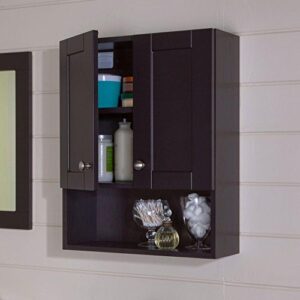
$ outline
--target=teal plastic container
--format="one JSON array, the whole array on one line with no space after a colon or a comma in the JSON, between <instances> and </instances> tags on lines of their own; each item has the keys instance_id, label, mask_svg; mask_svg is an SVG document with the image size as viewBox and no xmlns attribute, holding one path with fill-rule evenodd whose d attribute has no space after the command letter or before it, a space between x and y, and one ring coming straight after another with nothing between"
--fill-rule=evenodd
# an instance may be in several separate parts
<instances>
[{"instance_id":1,"label":"teal plastic container","mask_svg":"<svg viewBox=\"0 0 300 300\"><path fill-rule=\"evenodd\" d=\"M120 94L121 92L121 76L106 74L99 74L98 77L98 108L111 108L118 107Z\"/></svg>"}]
</instances>

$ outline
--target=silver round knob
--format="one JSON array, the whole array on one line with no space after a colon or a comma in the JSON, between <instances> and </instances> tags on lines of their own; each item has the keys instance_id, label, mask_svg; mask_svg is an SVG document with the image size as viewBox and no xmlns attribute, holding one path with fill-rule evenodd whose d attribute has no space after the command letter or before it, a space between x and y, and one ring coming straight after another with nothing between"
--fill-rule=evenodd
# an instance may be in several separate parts
<instances>
[{"instance_id":1,"label":"silver round knob","mask_svg":"<svg viewBox=\"0 0 300 300\"><path fill-rule=\"evenodd\" d=\"M78 169L82 172L82 171L91 169L92 168L92 164L91 163L87 163L83 161L80 161L78 165Z\"/></svg>"},{"instance_id":2,"label":"silver round knob","mask_svg":"<svg viewBox=\"0 0 300 300\"><path fill-rule=\"evenodd\" d=\"M137 172L138 171L142 170L145 166L145 163L143 161L139 160L137 160L137 162L136 160L134 164L134 168Z\"/></svg>"}]
</instances>

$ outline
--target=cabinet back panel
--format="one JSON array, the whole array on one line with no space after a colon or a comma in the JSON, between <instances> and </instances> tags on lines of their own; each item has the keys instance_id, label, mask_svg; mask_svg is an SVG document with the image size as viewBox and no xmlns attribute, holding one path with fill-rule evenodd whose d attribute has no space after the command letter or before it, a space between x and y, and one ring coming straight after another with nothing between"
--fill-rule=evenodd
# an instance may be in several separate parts
<instances>
[{"instance_id":1,"label":"cabinet back panel","mask_svg":"<svg viewBox=\"0 0 300 300\"><path fill-rule=\"evenodd\" d=\"M123 120L125 117L127 122L131 122L131 129L132 127L132 115L119 115L115 116L111 115L103 115L99 117L99 129L98 134L105 135L112 135L112 138L114 138L114 134L115 132L119 127L119 123L123 121Z\"/></svg>"},{"instance_id":2,"label":"cabinet back panel","mask_svg":"<svg viewBox=\"0 0 300 300\"><path fill-rule=\"evenodd\" d=\"M97 238L97 208L96 210L97 205L96 192L89 192L70 190L64 190L64 198L63 202L64 214L63 216L64 220L64 245L69 244L94 240Z\"/></svg>"},{"instance_id":3,"label":"cabinet back panel","mask_svg":"<svg viewBox=\"0 0 300 300\"><path fill-rule=\"evenodd\" d=\"M105 73L118 75L123 76L132 76L133 72L133 68L132 65L133 63L132 42L111 42L111 48L105 49L104 51L102 50L99 51L99 55L101 55L101 53L109 52L113 52L113 68L108 68L102 69L98 68L100 73ZM101 45L103 45L106 43L99 43L97 47L101 49Z\"/></svg>"},{"instance_id":4,"label":"cabinet back panel","mask_svg":"<svg viewBox=\"0 0 300 300\"><path fill-rule=\"evenodd\" d=\"M171 171L186 172L191 170L191 140L192 136L191 117L191 49L181 49L179 50L170 50L154 52L153 59L153 123L154 129L153 140L153 153L154 157L153 167L154 171L159 171L166 172Z\"/></svg>"}]
</instances>

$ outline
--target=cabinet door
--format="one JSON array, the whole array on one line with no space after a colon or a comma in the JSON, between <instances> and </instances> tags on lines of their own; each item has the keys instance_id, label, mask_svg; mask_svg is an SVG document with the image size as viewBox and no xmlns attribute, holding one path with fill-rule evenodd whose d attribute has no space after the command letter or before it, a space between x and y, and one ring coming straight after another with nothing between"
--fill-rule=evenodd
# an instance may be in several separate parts
<instances>
[{"instance_id":1,"label":"cabinet door","mask_svg":"<svg viewBox=\"0 0 300 300\"><path fill-rule=\"evenodd\" d=\"M60 42L60 104L61 148L61 187L66 189L89 190L95 190L96 185L97 163L97 80L97 44L98 34L95 30L87 33L70 38Z\"/></svg>"},{"instance_id":2,"label":"cabinet door","mask_svg":"<svg viewBox=\"0 0 300 300\"><path fill-rule=\"evenodd\" d=\"M133 156L134 166L140 161L144 167L138 170L134 167L133 179L134 187L137 188L152 188L152 117L151 113L152 99L152 60L151 37L150 33L145 35L133 36L133 65L134 87L134 102L133 125L133 130L134 134L133 141Z\"/></svg>"},{"instance_id":3,"label":"cabinet door","mask_svg":"<svg viewBox=\"0 0 300 300\"><path fill-rule=\"evenodd\" d=\"M135 171L134 176L136 187L151 187L155 189L186 189L213 190L214 156L214 122L213 118L214 106L213 52L214 34L213 30L199 30L195 31L189 31L139 36L135 38L134 49L135 102L134 123L135 129L134 160L143 160L146 166L141 170Z\"/></svg>"}]
</instances>

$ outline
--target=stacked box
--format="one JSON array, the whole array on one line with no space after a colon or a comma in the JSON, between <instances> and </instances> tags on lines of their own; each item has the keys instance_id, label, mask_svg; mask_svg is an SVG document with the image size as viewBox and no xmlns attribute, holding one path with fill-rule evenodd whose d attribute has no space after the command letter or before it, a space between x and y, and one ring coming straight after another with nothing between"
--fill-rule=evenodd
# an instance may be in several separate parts
<instances>
[{"instance_id":1,"label":"stacked box","mask_svg":"<svg viewBox=\"0 0 300 300\"><path fill-rule=\"evenodd\" d=\"M122 84L122 92L121 97L122 107L133 107L133 76L125 76L127 77L123 77Z\"/></svg>"}]
</instances>

